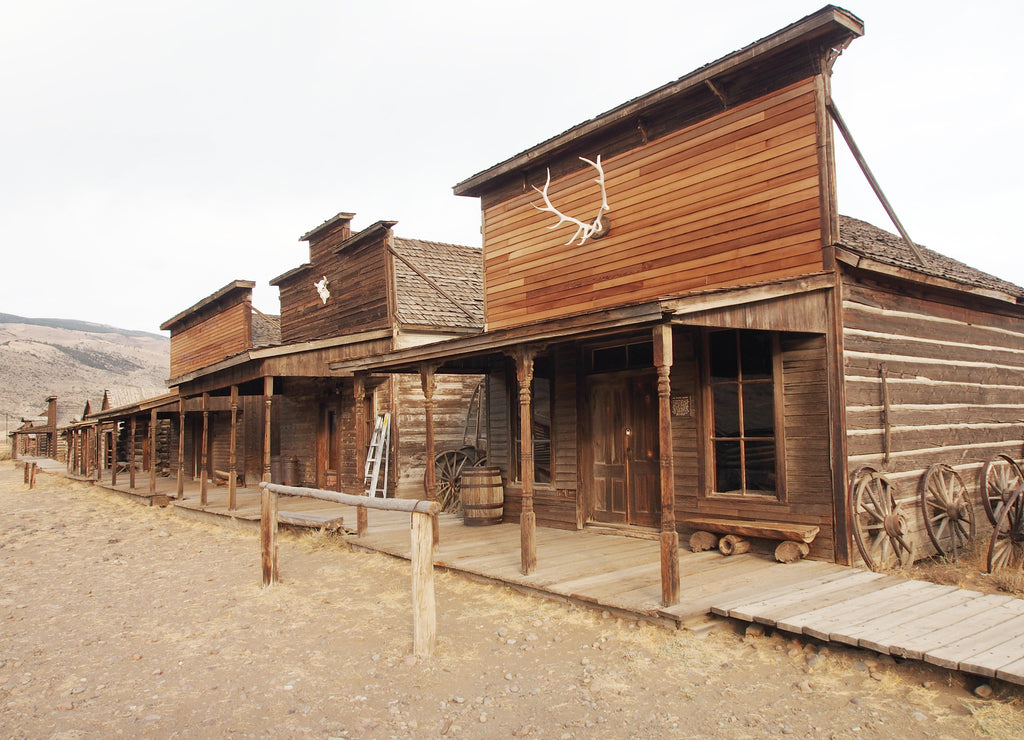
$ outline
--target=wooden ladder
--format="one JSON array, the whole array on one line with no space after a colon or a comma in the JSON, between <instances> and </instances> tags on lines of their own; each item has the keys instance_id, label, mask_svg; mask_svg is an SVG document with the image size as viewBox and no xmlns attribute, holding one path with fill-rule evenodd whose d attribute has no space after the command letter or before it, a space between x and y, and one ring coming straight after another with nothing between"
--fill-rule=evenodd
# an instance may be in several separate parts
<instances>
[{"instance_id":1,"label":"wooden ladder","mask_svg":"<svg viewBox=\"0 0 1024 740\"><path fill-rule=\"evenodd\" d=\"M386 498L387 488L387 475L390 445L390 413L386 412L378 415L368 450L364 472L364 488L367 496ZM383 476L380 475L383 463Z\"/></svg>"}]
</instances>

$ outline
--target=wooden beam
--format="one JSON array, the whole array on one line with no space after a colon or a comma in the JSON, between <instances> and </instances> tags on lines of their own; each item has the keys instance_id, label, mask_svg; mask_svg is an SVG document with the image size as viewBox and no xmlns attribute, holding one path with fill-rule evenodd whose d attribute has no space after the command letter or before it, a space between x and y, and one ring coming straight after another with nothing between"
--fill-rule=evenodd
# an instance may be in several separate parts
<instances>
[{"instance_id":1,"label":"wooden beam","mask_svg":"<svg viewBox=\"0 0 1024 740\"><path fill-rule=\"evenodd\" d=\"M150 410L149 431L149 491L150 495L154 495L156 491L156 471L157 465L156 442L157 411L155 408Z\"/></svg>"},{"instance_id":2,"label":"wooden beam","mask_svg":"<svg viewBox=\"0 0 1024 740\"><path fill-rule=\"evenodd\" d=\"M412 588L413 612L413 651L416 656L429 657L433 654L436 644L436 607L433 560L432 554L433 530L431 521L437 522L437 517L428 514L412 513L411 542Z\"/></svg>"},{"instance_id":3,"label":"wooden beam","mask_svg":"<svg viewBox=\"0 0 1024 740\"><path fill-rule=\"evenodd\" d=\"M120 422L115 419L113 423L112 440L112 449L111 453L112 461L111 486L115 488L117 484L118 452L118 443Z\"/></svg>"},{"instance_id":4,"label":"wooden beam","mask_svg":"<svg viewBox=\"0 0 1024 740\"><path fill-rule=\"evenodd\" d=\"M200 457L201 461L200 478L200 504L205 507L208 502L208 466L209 422L209 394L205 392L202 396L202 426L201 449Z\"/></svg>"},{"instance_id":5,"label":"wooden beam","mask_svg":"<svg viewBox=\"0 0 1024 740\"><path fill-rule=\"evenodd\" d=\"M668 607L677 604L679 598L680 578L678 562L679 538L676 526L674 505L675 501L673 441L671 409L671 390L670 375L673 362L672 325L664 324L653 328L654 361L658 377L660 483L661 503L661 530L660 539L662 595L662 605Z\"/></svg>"},{"instance_id":6,"label":"wooden beam","mask_svg":"<svg viewBox=\"0 0 1024 740\"><path fill-rule=\"evenodd\" d=\"M366 417L366 375L362 373L356 373L353 378L356 458L356 479L362 480L364 474L369 442L367 438L366 429L368 421ZM368 524L367 510L365 506L357 506L357 536L362 537L366 535ZM361 492L365 495L365 489Z\"/></svg>"},{"instance_id":7,"label":"wooden beam","mask_svg":"<svg viewBox=\"0 0 1024 740\"><path fill-rule=\"evenodd\" d=\"M273 376L264 376L264 428L263 451L263 465L262 480L265 482L271 482L271 429L273 390Z\"/></svg>"},{"instance_id":8,"label":"wooden beam","mask_svg":"<svg viewBox=\"0 0 1024 740\"><path fill-rule=\"evenodd\" d=\"M136 482L135 479L135 459L136 437L137 425L136 416L133 414L130 418L130 432L129 455L128 468L129 466L129 489L134 491Z\"/></svg>"},{"instance_id":9,"label":"wooden beam","mask_svg":"<svg viewBox=\"0 0 1024 740\"><path fill-rule=\"evenodd\" d=\"M525 576L535 572L537 562L536 545L536 515L533 507L534 485L534 457L532 433L532 384L536 351L533 346L522 345L514 351L519 394L520 414L520 448L522 497L520 521L521 537L521 571Z\"/></svg>"},{"instance_id":10,"label":"wooden beam","mask_svg":"<svg viewBox=\"0 0 1024 740\"><path fill-rule=\"evenodd\" d=\"M424 363L420 365L421 384L424 396L426 450L425 471L426 495L430 502L436 501L437 495L437 487L435 467L433 463L436 456L434 428L434 394L436 386L435 380L436 364L430 363ZM435 516L433 524L433 540L435 547L439 541L439 522Z\"/></svg>"},{"instance_id":11,"label":"wooden beam","mask_svg":"<svg viewBox=\"0 0 1024 740\"><path fill-rule=\"evenodd\" d=\"M261 544L262 586L267 587L275 584L279 581L278 564L278 495L270 486L262 486L261 497Z\"/></svg>"},{"instance_id":12,"label":"wooden beam","mask_svg":"<svg viewBox=\"0 0 1024 740\"><path fill-rule=\"evenodd\" d=\"M178 410L179 421L178 448L178 459L176 489L176 499L183 499L184 481L184 448L185 426L185 420L184 399L179 397Z\"/></svg>"},{"instance_id":13,"label":"wooden beam","mask_svg":"<svg viewBox=\"0 0 1024 740\"><path fill-rule=\"evenodd\" d=\"M230 429L229 452L228 509L233 512L237 507L237 423L238 401L238 385L230 385Z\"/></svg>"}]
</instances>

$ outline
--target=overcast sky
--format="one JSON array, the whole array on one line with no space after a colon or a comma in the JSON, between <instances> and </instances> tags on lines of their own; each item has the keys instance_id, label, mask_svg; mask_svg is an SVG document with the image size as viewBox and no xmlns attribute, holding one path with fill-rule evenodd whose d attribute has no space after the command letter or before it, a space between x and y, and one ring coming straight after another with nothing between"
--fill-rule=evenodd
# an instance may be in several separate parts
<instances>
[{"instance_id":1,"label":"overcast sky","mask_svg":"<svg viewBox=\"0 0 1024 740\"><path fill-rule=\"evenodd\" d=\"M397 220L398 236L479 245L479 201L452 195L452 185L564 130L757 40L821 8L824 2L742 0L732 2L559 0L395 2L124 0L0 0L0 243L3 252L0 312L36 317L72 318L148 331L236 278L255 280L257 308L277 313L277 292L267 281L308 260L308 248L297 237L341 211L356 212L356 230L380 220ZM1024 14L1021 1L852 0L846 7L865 21L867 34L849 47L833 69L834 100L912 239L1019 285L1024 283L1024 259L1016 216L1024 204L1024 151L1021 144L1022 98L1017 47ZM894 230L839 140L839 210Z\"/></svg>"}]
</instances>

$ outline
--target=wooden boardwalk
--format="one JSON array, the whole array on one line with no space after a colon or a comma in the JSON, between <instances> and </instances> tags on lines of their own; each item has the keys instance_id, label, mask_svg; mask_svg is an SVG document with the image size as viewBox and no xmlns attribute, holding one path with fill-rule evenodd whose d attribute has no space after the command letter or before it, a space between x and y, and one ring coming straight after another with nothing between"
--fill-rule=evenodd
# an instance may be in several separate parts
<instances>
[{"instance_id":1,"label":"wooden boardwalk","mask_svg":"<svg viewBox=\"0 0 1024 740\"><path fill-rule=\"evenodd\" d=\"M458 516L440 515L440 540L433 557L436 565L508 585L518 589L680 626L709 619L709 614L762 624L780 630L1024 685L1024 600L894 577L832 564L806 560L786 565L775 563L770 548L756 546L748 553L726 557L715 551L679 554L681 603L667 608L660 605L660 553L658 540L612 535L591 530L569 531L541 528L537 530L537 570L528 576L520 572L520 533L517 523L467 528ZM361 539L352 533L357 517L353 507L284 496L279 509L300 526L348 528L347 540L352 546L411 559L410 515L396 512L368 511L369 533ZM227 511L227 488L210 486L207 506L200 507L198 482L187 483L184 500L170 502L181 515L256 528L259 523L259 493L257 488L238 488L236 510ZM139 479L134 492L119 480L118 491L144 503L148 498L148 480ZM154 501L174 494L174 479L161 478Z\"/></svg>"}]
</instances>

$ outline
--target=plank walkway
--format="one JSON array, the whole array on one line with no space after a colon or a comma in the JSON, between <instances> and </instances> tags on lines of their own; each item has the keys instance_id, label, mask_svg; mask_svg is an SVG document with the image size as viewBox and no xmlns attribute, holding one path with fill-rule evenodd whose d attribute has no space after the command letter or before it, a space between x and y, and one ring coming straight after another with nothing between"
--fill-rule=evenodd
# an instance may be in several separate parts
<instances>
[{"instance_id":1,"label":"plank walkway","mask_svg":"<svg viewBox=\"0 0 1024 740\"><path fill-rule=\"evenodd\" d=\"M520 572L520 531L516 523L466 528L458 516L440 515L440 541L435 551L435 565L540 594L681 626L708 619L709 614L765 625L775 629L1024 685L1024 600L894 577L838 565L806 560L786 565L775 563L769 547L756 546L748 553L726 557L717 552L679 553L681 603L667 608L660 605L660 553L658 540L611 535L594 531L537 530L537 569L527 577ZM284 496L279 509L309 527L349 525L346 538L352 546L411 559L410 515L397 512L368 511L369 531L363 539L353 535L357 512L350 506ZM181 515L244 526L259 527L259 491L254 488L238 488L236 511L227 511L227 488L210 486L207 507L200 507L198 483L188 482L184 500L170 502ZM120 482L116 490L144 503L149 479L140 479L134 492ZM174 495L174 479L158 479L157 497ZM57 466L47 465L48 472L61 473ZM110 489L109 480L97 483Z\"/></svg>"}]
</instances>

